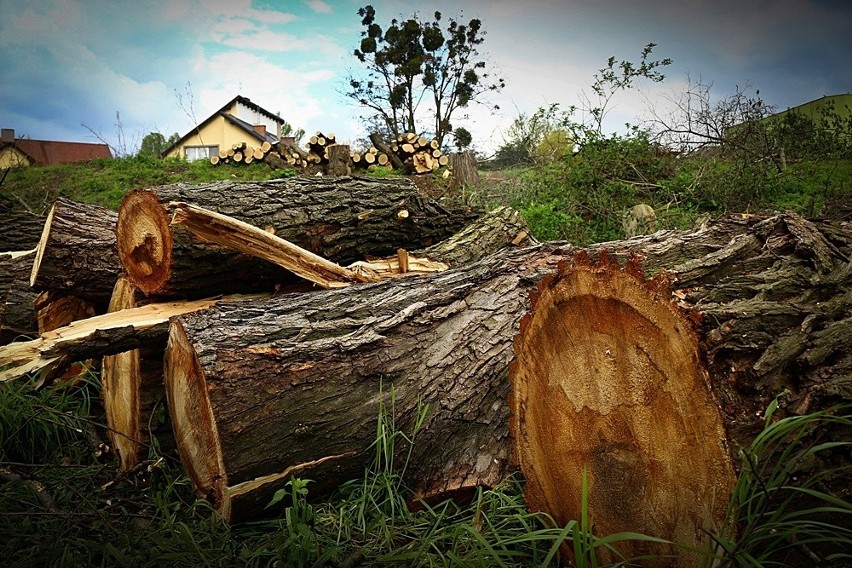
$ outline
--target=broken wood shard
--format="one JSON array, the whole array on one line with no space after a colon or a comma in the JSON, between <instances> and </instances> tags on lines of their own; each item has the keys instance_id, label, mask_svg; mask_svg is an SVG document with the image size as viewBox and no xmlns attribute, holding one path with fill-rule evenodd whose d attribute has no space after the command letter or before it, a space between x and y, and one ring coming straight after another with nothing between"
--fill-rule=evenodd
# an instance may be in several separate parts
<instances>
[{"instance_id":1,"label":"broken wood shard","mask_svg":"<svg viewBox=\"0 0 852 568\"><path fill-rule=\"evenodd\" d=\"M362 275L327 260L269 232L233 218L186 203L173 202L168 205L174 210L171 224L185 227L196 237L224 246L239 252L261 258L284 268L295 274L324 288L344 287L356 282L370 281Z\"/></svg>"},{"instance_id":2,"label":"broken wood shard","mask_svg":"<svg viewBox=\"0 0 852 568\"><path fill-rule=\"evenodd\" d=\"M14 343L0 347L0 367L9 367L0 372L0 382L21 377L28 373L83 359L119 353L145 345L164 343L168 332L167 323L170 317L207 308L219 302L255 298L260 296L233 296L222 298L160 303L120 311L73 322L68 325L44 333L35 340Z\"/></svg>"}]
</instances>

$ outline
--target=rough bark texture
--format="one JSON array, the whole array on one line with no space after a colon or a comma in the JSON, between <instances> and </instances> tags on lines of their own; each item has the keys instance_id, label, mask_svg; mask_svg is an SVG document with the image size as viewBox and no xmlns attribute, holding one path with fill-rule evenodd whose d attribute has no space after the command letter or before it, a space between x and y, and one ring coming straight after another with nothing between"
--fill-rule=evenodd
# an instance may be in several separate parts
<instances>
[{"instance_id":1,"label":"rough bark texture","mask_svg":"<svg viewBox=\"0 0 852 568\"><path fill-rule=\"evenodd\" d=\"M415 256L424 256L447 264L451 267L459 267L479 260L506 246L528 246L536 242L519 212L507 206L500 206L444 241L412 253Z\"/></svg>"},{"instance_id":2,"label":"rough bark texture","mask_svg":"<svg viewBox=\"0 0 852 568\"><path fill-rule=\"evenodd\" d=\"M335 144L328 147L326 150L328 161L326 167L326 175L334 177L343 177L351 175L350 158L350 146Z\"/></svg>"},{"instance_id":3,"label":"rough bark texture","mask_svg":"<svg viewBox=\"0 0 852 568\"><path fill-rule=\"evenodd\" d=\"M166 388L181 459L197 488L231 521L259 515L273 493L293 474L316 480L316 492L360 473L370 459L380 401L394 388L393 420L399 429L410 432L419 403L429 405L405 477L426 499L454 495L499 481L511 468L512 443L509 436L508 367L521 318L531 309L528 296L570 251L550 244L519 250L505 250L478 263L432 275L215 308L172 320L166 356ZM640 297L645 309L659 309L671 318L633 317L636 301L625 303L613 291L610 304L623 307L605 320L623 322L633 333L618 340L619 324L606 329L619 345L609 355L634 354L620 363L628 377L663 376L677 391L692 393L687 401L661 394L659 403L670 415L719 417L715 427L699 418L690 431L706 447L709 462L688 462L706 470L693 474L724 488L735 461L726 453L719 454L721 432L728 443L747 442L759 426L761 410L783 387L759 381L758 363L799 329L807 313L817 313L808 346L779 378L789 393L781 408L799 410L807 398L812 409L842 395L837 382L849 368L848 334L824 332L846 324L842 303L848 301L848 231L814 226L792 215L765 219L732 217L695 233L670 232L589 247L592 256L605 249L616 260L639 254L626 279L650 294ZM618 428L585 430L586 445L603 449L590 469L595 522L605 525L606 513L621 515L628 490L604 495L601 488L633 483L640 495L644 481L661 474L628 444L605 449L606 436ZM558 319L531 340L532 351L554 361L554 381L566 380L560 352L572 346L558 342L569 327L577 341L596 338L599 312L591 305ZM557 391L549 402L534 402L553 414L538 415L551 429L568 422L581 425L601 402L579 407ZM648 274L667 267L677 278L671 295L663 284L647 285L639 276L639 261ZM653 398L654 388L635 391L611 382L607 393L624 397L617 407L629 408L643 392ZM670 305L674 297L702 320L695 330L685 328L693 319ZM691 508L698 500L679 496L682 518L703 518ZM656 344L664 345L676 327L683 337L677 349L654 351ZM541 458L564 462L574 449L559 446ZM646 369L662 356L686 360L662 364L659 376ZM585 288L592 295L603 293L603 283L614 287L613 280ZM584 366L581 372L606 379L613 376ZM785 277L802 273L816 288ZM668 436L681 436L680 425L673 421ZM796 317L775 317L780 309L795 311ZM767 305L767 297L778 295L783 305ZM639 343L645 329L657 342ZM691 370L691 379L681 378L680 368ZM568 471L564 486L577 484ZM559 283L570 271L545 282ZM741 365L744 351L752 365ZM401 461L408 447L397 447ZM562 495L566 503L580 494ZM550 510L560 520L563 510ZM820 364L809 364L819 354Z\"/></svg>"},{"instance_id":4,"label":"rough bark texture","mask_svg":"<svg viewBox=\"0 0 852 568\"><path fill-rule=\"evenodd\" d=\"M120 270L114 231L117 219L115 212L99 206L79 203L60 198L54 204L44 225L44 230L37 246L30 282L35 289L60 292L98 303L102 308L107 305Z\"/></svg>"},{"instance_id":5,"label":"rough bark texture","mask_svg":"<svg viewBox=\"0 0 852 568\"><path fill-rule=\"evenodd\" d=\"M580 518L583 471L587 471L589 522L601 536L627 530L661 537L688 546L707 546L707 532L721 525L735 477L735 448L749 444L763 425L762 413L773 398L780 396L781 412L802 413L852 398L852 284L849 260L852 230L815 224L789 214L766 219L749 219L749 230L709 254L667 265L668 274L646 281L637 262L624 270L604 256L593 263L584 252L538 284L531 314L523 319L511 370L513 419L511 423L530 508L549 512L559 524ZM635 542L617 547L627 557L649 553L674 555L656 565L696 565L698 558L684 549Z\"/></svg>"},{"instance_id":6,"label":"rough bark texture","mask_svg":"<svg viewBox=\"0 0 852 568\"><path fill-rule=\"evenodd\" d=\"M33 251L23 254L0 254L0 345L8 343L17 339L24 339L34 337L38 334L38 325L35 314L34 300L37 294L29 287L29 276L34 256Z\"/></svg>"},{"instance_id":7,"label":"rough bark texture","mask_svg":"<svg viewBox=\"0 0 852 568\"><path fill-rule=\"evenodd\" d=\"M293 243L337 263L348 263L369 256L393 255L398 247L413 249L429 245L448 237L476 216L463 211L446 209L417 193L410 180L379 180L355 178L293 178L255 183L222 182L192 186L180 184L133 192L126 197L120 210L117 231L121 262L135 286L147 294L172 294L196 297L227 291L270 288L280 281L290 279L280 267L216 247L195 243L183 229L169 226L168 202L181 201L209 209L271 231Z\"/></svg>"},{"instance_id":8,"label":"rough bark texture","mask_svg":"<svg viewBox=\"0 0 852 568\"><path fill-rule=\"evenodd\" d=\"M45 218L25 212L7 213L0 212L0 252L30 250L36 247L43 229Z\"/></svg>"},{"instance_id":9,"label":"rough bark texture","mask_svg":"<svg viewBox=\"0 0 852 568\"><path fill-rule=\"evenodd\" d=\"M448 165L452 171L454 181L453 184L459 187L470 186L477 184L479 180L474 151L466 151L468 152L457 153L449 155L449 161Z\"/></svg>"},{"instance_id":10,"label":"rough bark texture","mask_svg":"<svg viewBox=\"0 0 852 568\"><path fill-rule=\"evenodd\" d=\"M559 255L549 248L510 250L469 268L303 295L293 295L173 320L166 355L166 389L179 452L189 477L227 520L240 520L259 514L276 490L283 487L291 473L316 481L314 491L321 491L362 473L370 461L380 401L389 406L390 388L394 388L395 427L410 433L419 404L428 405L428 414L416 441L407 472L408 480L425 499L458 494L479 486L497 484L508 471L511 448L507 435L507 367L518 320L526 310L528 290L541 270L554 269ZM399 442L400 460L407 449Z\"/></svg>"}]
</instances>

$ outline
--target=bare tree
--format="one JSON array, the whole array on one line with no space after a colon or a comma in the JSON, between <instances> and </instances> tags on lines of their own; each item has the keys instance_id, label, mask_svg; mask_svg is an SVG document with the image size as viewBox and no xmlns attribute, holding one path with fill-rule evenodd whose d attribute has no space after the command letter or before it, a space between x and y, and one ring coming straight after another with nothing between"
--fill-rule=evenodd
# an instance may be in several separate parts
<instances>
[{"instance_id":1,"label":"bare tree","mask_svg":"<svg viewBox=\"0 0 852 568\"><path fill-rule=\"evenodd\" d=\"M88 130L93 137L109 147L114 157L126 157L135 154L137 150L141 136L140 132L133 133L129 138L125 132L123 123L120 116L120 111L116 111L114 124L115 134L114 143L110 143L108 139L101 130L92 127L82 122L81 126Z\"/></svg>"},{"instance_id":2,"label":"bare tree","mask_svg":"<svg viewBox=\"0 0 852 568\"><path fill-rule=\"evenodd\" d=\"M709 147L716 147L725 155L744 155L757 159L772 153L773 146L769 130L760 121L774 113L774 108L766 104L760 97L760 92L749 84L742 88L738 86L733 94L714 102L711 96L712 83L705 83L700 78L695 82L688 76L688 85L685 91L668 99L672 107L663 114L652 108L651 126L658 142L688 154Z\"/></svg>"}]
</instances>

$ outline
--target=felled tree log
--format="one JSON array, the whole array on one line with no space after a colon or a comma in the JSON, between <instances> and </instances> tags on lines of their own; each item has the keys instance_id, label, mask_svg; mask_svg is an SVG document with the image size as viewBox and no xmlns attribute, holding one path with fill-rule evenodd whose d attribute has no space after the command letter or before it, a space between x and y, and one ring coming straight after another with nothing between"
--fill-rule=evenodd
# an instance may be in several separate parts
<instances>
[{"instance_id":1,"label":"felled tree log","mask_svg":"<svg viewBox=\"0 0 852 568\"><path fill-rule=\"evenodd\" d=\"M585 457L590 446L601 450L588 469L595 527L617 527L622 517L632 524L642 513L624 514L630 484L641 496L656 476L673 480L666 448L672 437L693 437L711 463L689 458L695 479L707 479L720 491L727 490L736 464L727 451L759 429L759 410L784 388L793 393L781 406L796 410L806 397L814 408L838 393L828 361L848 369L850 354L844 340L820 341L821 331L843 323L843 311L825 305L849 300L846 253L813 226L796 217L782 216L769 219L732 219L695 233L672 232L589 247L586 257L610 250L610 258L638 257L623 275L613 262L593 263L582 256L552 276L571 251L548 245L500 252L476 264L416 279L400 279L305 295L290 295L260 303L221 306L172 320L166 356L166 386L179 452L190 478L227 520L239 520L260 514L273 493L293 475L315 480L315 492L362 473L371 456L379 405L394 388L393 419L397 428L410 433L421 403L429 409L414 444L405 479L426 499L463 494L480 485L493 485L511 470L507 364L516 354L514 407L522 425L515 424L522 466L533 483L556 489L563 502L579 501L580 492L560 493L560 486L577 487L576 470L563 465ZM740 365L743 350L757 363L812 313L821 314L811 344L824 358L819 366L798 363L778 380L763 383L754 368ZM584 288L577 309L560 318L561 303L541 300L547 287L582 271L593 274L610 270L620 275ZM657 536L681 537L683 524L719 514L696 494L694 499L668 499L679 507L659 517L675 520L675 532ZM630 413L636 407L638 420L657 420L667 443L649 448L630 443ZM558 312L532 336L533 324L518 325L530 308L528 294L534 288L539 296L534 313L552 303ZM589 362L599 367L570 365L571 342L565 336L603 348ZM574 446L531 440L527 427L563 440L569 424L589 438ZM524 451L534 441L548 449L533 457L547 470L560 472L549 486L539 479ZM581 392L589 375L606 384L606 397L569 398L568 386ZM661 281L645 282L639 275L638 261L649 274L668 266L677 279L670 292ZM530 386L523 392L520 369L552 369L551 373L529 371L530 381L552 379L561 389ZM615 424L605 428L590 420L607 403L626 410L604 414ZM664 521L632 527L654 533ZM690 329L694 320L693 309L705 315L700 326ZM804 280L788 282L790 271L803 271ZM804 281L821 278L818 295ZM639 407L654 403L658 412L651 416ZM689 303L686 317L671 300ZM686 404L668 390L691 394ZM397 459L404 460L409 448L400 443ZM546 507L562 523L564 510ZM545 361L530 364L530 351ZM808 308L790 307L792 297ZM612 340L608 355L601 341ZM647 309L662 312L649 319ZM610 505L615 520L605 516Z\"/></svg>"},{"instance_id":2,"label":"felled tree log","mask_svg":"<svg viewBox=\"0 0 852 568\"><path fill-rule=\"evenodd\" d=\"M207 497L226 520L237 521L260 514L273 494L293 475L315 480L312 490L318 492L361 474L370 461L380 402L395 409L395 427L411 433L419 402L430 408L423 427L417 434L407 478L424 498L437 498L500 482L509 467L508 417L506 368L511 355L511 341L537 271L554 267L559 255L544 247L533 251L516 249L465 269L299 295L286 295L233 310L209 310L202 316L173 319L165 358L168 405L182 463L201 494ZM388 398L391 387L395 392L392 406ZM398 442L399 458L407 450Z\"/></svg>"},{"instance_id":3,"label":"felled tree log","mask_svg":"<svg viewBox=\"0 0 852 568\"><path fill-rule=\"evenodd\" d=\"M48 290L65 293L106 306L112 293L112 289L121 269L116 248L115 230L117 215L114 211L94 205L78 203L60 197L54 204L44 224L44 229L38 243L29 283L37 290Z\"/></svg>"},{"instance_id":4,"label":"felled tree log","mask_svg":"<svg viewBox=\"0 0 852 568\"><path fill-rule=\"evenodd\" d=\"M255 183L221 182L197 186L173 185L132 192L125 197L119 212L117 232L121 262L133 284L146 294L200 296L237 290L267 289L288 278L279 267L209 245L198 244L182 228L169 226L168 202L182 201L221 213L270 231L299 246L337 263L349 263L369 254L375 256L393 254L398 247L414 249L429 245L451 235L476 216L459 210L449 210L418 194L411 180L378 180L355 178L293 178Z\"/></svg>"},{"instance_id":5,"label":"felled tree log","mask_svg":"<svg viewBox=\"0 0 852 568\"><path fill-rule=\"evenodd\" d=\"M17 212L15 213L0 213L0 252L29 250L35 248L42 232L45 218L26 212Z\"/></svg>"},{"instance_id":6,"label":"felled tree log","mask_svg":"<svg viewBox=\"0 0 852 568\"><path fill-rule=\"evenodd\" d=\"M711 533L722 526L738 468L735 449L748 445L762 427L762 413L774 397L780 396L781 406L789 414L821 409L831 402L852 400L852 287L850 259L852 232L819 227L798 217L785 215L761 221L716 252L668 267L670 272L647 280L636 259L624 269L605 254L594 262L583 253L537 284L531 313L522 319L510 373L512 384L512 431L517 440L517 454L526 480L525 495L530 509L548 512L560 525L580 518L584 479L587 475L589 523L599 536L628 531L665 538L681 546L666 546L640 541L619 544L619 551L626 559L644 554L669 555L643 565L698 565L700 557L689 549L707 550ZM615 562L618 558L602 550L600 562ZM849 460L848 454L830 459Z\"/></svg>"},{"instance_id":7,"label":"felled tree log","mask_svg":"<svg viewBox=\"0 0 852 568\"><path fill-rule=\"evenodd\" d=\"M36 319L34 303L37 293L29 287L29 276L35 255L33 250L0 254L0 345L8 343L17 339L36 336L38 332L38 324Z\"/></svg>"}]
</instances>

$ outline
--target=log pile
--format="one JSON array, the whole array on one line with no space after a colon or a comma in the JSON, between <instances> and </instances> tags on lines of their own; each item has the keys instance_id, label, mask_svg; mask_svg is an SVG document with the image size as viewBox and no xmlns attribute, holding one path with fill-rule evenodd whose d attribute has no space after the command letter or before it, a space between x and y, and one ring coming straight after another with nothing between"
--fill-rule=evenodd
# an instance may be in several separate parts
<instances>
[{"instance_id":1,"label":"log pile","mask_svg":"<svg viewBox=\"0 0 852 568\"><path fill-rule=\"evenodd\" d=\"M194 487L230 522L262 515L272 495L294 475L314 480L317 493L361 474L369 461L380 404L393 409L395 426L408 433L426 408L414 445L401 444L395 449L408 463L406 482L426 501L469 495L476 487L494 485L519 466L525 475L527 503L563 524L580 517L582 487L587 486L590 523L600 535L631 530L701 548L721 521L737 470L736 448L749 442L762 426L761 411L778 396L780 414L803 413L852 399L852 227L790 216L729 216L694 231L671 231L576 249L564 243L532 243L517 213L503 208L477 220L419 197L401 182L313 179L249 184L242 193L235 184L175 185L133 192L126 197L115 224L122 276L117 279L110 312L0 348L0 380L59 369L76 359L104 357L105 404L122 468L139 462L146 442L144 424L153 403L165 391L177 452ZM680 565L695 564L690 549L642 542L617 545L620 554L670 553ZM261 292L262 296L221 297L227 292Z\"/></svg>"},{"instance_id":2,"label":"log pile","mask_svg":"<svg viewBox=\"0 0 852 568\"><path fill-rule=\"evenodd\" d=\"M13 343L0 351L0 380L38 371L48 381L74 360L102 358L103 396L109 434L121 468L130 470L143 459L151 433L144 427L164 395L162 369L168 318L186 311L208 308L213 302L257 300L257 295L202 299L228 292L310 291L313 286L332 288L404 275L417 275L448 269L448 262L462 262L467 249L471 260L503 246L517 246L531 242L525 225L516 212L502 208L476 222L476 212L446 209L418 194L409 180L371 180L345 177L332 180L294 179L258 184L222 184L165 186L129 193L118 214L61 199L54 204L37 251L21 254L20 289L36 291L28 286L31 273L40 288L53 285L42 296L54 323L37 331L33 322L29 327L33 340ZM36 277L59 263L60 258L68 259L64 279ZM98 300L97 304L72 304L70 291ZM108 314L90 317L104 312L102 288L111 283ZM357 259L348 269L310 251L314 250L341 262ZM233 217L186 202L201 203L238 216ZM29 320L35 321L33 301L14 304L28 306ZM84 262L73 263L72 248ZM86 279L87 265L93 269Z\"/></svg>"},{"instance_id":3,"label":"log pile","mask_svg":"<svg viewBox=\"0 0 852 568\"><path fill-rule=\"evenodd\" d=\"M319 167L317 171L334 176L341 175L339 165L342 160L348 171L379 166L401 170L408 174L421 174L430 173L442 167L450 168L451 157L443 153L437 141L410 132L398 135L393 143L388 143L376 134L370 136L374 145L361 152L350 150L348 146L338 144L335 134L318 131L307 142L303 150L287 139L274 145L267 142L258 147L253 147L244 142L239 143L209 159L212 164L249 164L262 160L275 169L290 167L302 172ZM342 159L333 155L335 148L349 155Z\"/></svg>"}]
</instances>

